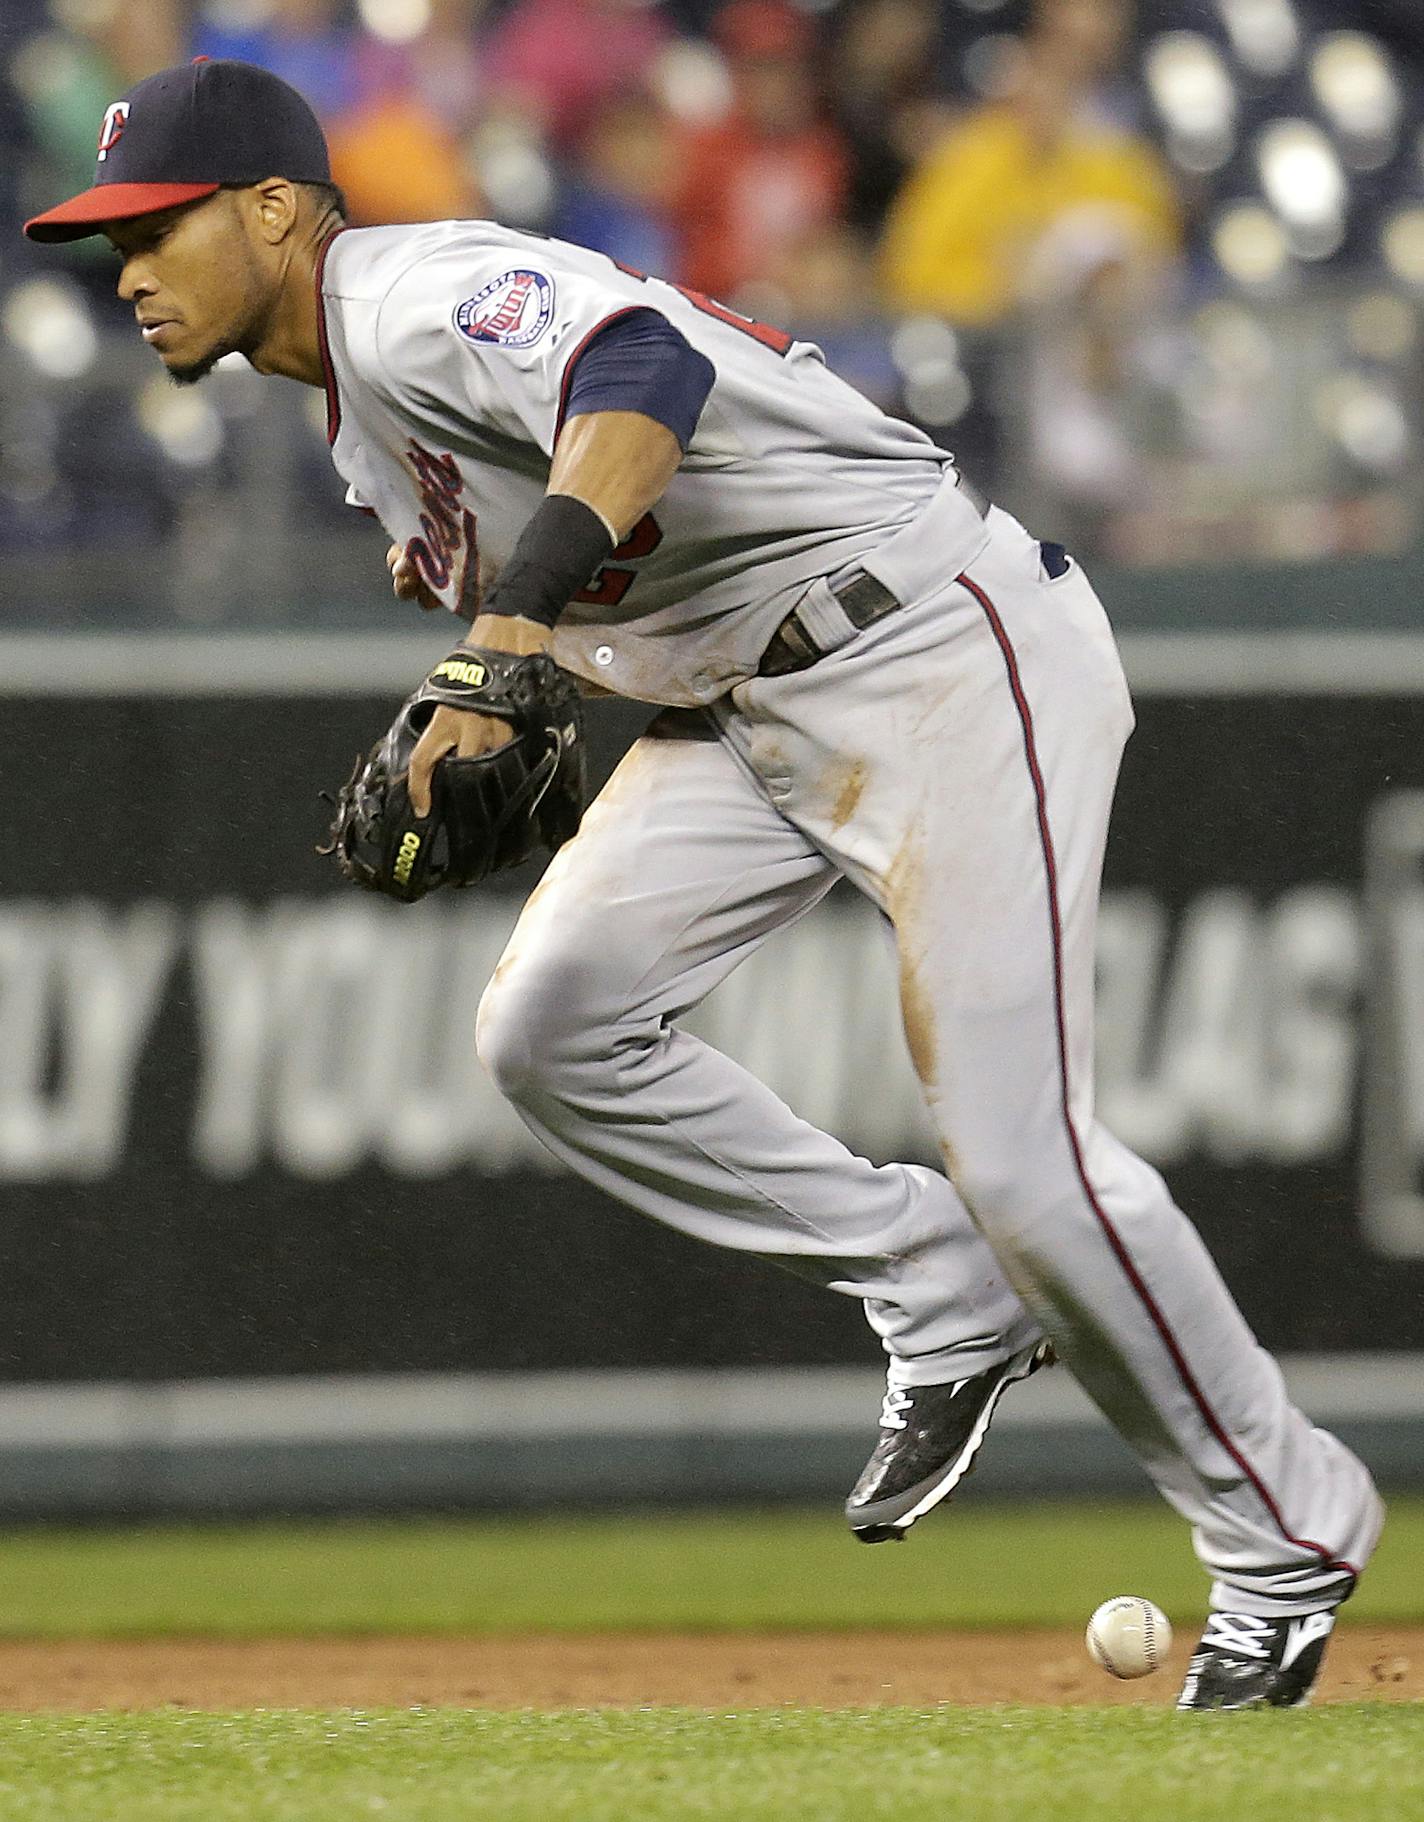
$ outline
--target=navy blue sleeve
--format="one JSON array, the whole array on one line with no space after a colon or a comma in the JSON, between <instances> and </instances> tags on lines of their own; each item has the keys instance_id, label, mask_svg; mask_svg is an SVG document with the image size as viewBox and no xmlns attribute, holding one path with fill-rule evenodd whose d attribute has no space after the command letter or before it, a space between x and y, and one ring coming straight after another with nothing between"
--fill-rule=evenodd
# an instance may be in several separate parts
<instances>
[{"instance_id":1,"label":"navy blue sleeve","mask_svg":"<svg viewBox=\"0 0 1424 1822\"><path fill-rule=\"evenodd\" d=\"M650 308L635 308L610 320L577 352L564 379L564 399L561 422L571 416L603 411L629 411L642 413L667 427L686 451L716 376L716 369L662 314Z\"/></svg>"}]
</instances>

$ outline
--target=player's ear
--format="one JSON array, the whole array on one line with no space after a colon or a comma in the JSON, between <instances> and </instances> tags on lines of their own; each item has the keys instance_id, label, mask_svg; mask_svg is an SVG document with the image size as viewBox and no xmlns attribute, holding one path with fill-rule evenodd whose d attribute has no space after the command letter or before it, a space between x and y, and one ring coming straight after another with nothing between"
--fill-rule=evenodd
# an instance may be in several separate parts
<instances>
[{"instance_id":1,"label":"player's ear","mask_svg":"<svg viewBox=\"0 0 1424 1822\"><path fill-rule=\"evenodd\" d=\"M287 238L296 224L299 207L299 193L295 185L285 178L270 178L253 185L248 193L254 226L260 237L269 245L277 245Z\"/></svg>"}]
</instances>

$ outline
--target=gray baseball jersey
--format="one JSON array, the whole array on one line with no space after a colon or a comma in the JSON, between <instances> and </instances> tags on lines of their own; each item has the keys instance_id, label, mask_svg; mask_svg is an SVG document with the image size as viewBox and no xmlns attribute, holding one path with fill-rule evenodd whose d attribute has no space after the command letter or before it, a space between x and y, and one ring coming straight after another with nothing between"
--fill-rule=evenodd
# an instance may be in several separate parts
<instances>
[{"instance_id":1,"label":"gray baseball jersey","mask_svg":"<svg viewBox=\"0 0 1424 1822\"><path fill-rule=\"evenodd\" d=\"M615 693L682 706L706 703L754 672L770 636L808 582L852 564L921 512L950 469L950 458L914 427L889 417L829 371L819 350L662 281L628 272L603 255L478 220L346 231L331 243L319 279L332 451L353 503L373 512L447 606L464 611L499 572L544 493L574 360L601 326L636 309L656 307L714 364L716 379L683 463L668 490L559 621L554 654L572 672ZM965 541L983 543L983 522L962 502Z\"/></svg>"}]
</instances>

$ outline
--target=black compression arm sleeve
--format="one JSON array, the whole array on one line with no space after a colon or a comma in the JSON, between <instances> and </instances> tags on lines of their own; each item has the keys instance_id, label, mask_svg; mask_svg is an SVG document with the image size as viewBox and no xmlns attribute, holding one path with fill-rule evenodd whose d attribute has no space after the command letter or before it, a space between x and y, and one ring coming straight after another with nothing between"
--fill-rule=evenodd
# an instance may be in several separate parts
<instances>
[{"instance_id":1,"label":"black compression arm sleeve","mask_svg":"<svg viewBox=\"0 0 1424 1822\"><path fill-rule=\"evenodd\" d=\"M614 550L614 542L602 517L581 501L569 495L548 494L527 523L508 564L480 608L481 613L527 618L552 628L572 597L585 587Z\"/></svg>"}]
</instances>

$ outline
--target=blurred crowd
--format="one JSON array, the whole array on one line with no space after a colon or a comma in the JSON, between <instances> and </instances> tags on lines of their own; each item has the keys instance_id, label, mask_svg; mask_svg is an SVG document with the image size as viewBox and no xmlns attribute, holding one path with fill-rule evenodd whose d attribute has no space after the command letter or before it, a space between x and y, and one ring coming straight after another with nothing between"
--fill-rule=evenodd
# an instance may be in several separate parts
<instances>
[{"instance_id":1,"label":"blurred crowd","mask_svg":"<svg viewBox=\"0 0 1424 1822\"><path fill-rule=\"evenodd\" d=\"M24 215L92 181L95 129L107 103L150 70L197 55L244 58L271 67L307 93L328 130L336 173L356 223L478 214L578 241L782 323L819 342L844 376L989 470L1037 471L1082 542L1103 542L1140 484L1135 446L1185 355L1163 326L1223 300L1268 308L1340 276L1410 309L1424 286L1424 38L1416 0L688 0L2 0L0 37L0 295L22 286L54 307L56 282L80 294L104 331L113 266L101 246L32 249L17 234ZM7 317L12 340L44 342L33 303ZM0 447L0 540L20 537L20 515L5 509L5 457ZM1413 347L1394 317L1399 359ZM1009 392L1020 422L1007 434ZM1378 309L1375 341L1392 332Z\"/></svg>"},{"instance_id":2,"label":"blurred crowd","mask_svg":"<svg viewBox=\"0 0 1424 1822\"><path fill-rule=\"evenodd\" d=\"M94 128L107 100L156 67L195 55L244 58L276 70L311 98L328 131L336 174L357 224L480 214L573 239L732 302L751 294L799 320L850 321L883 310L925 310L975 328L1001 320L1048 277L1036 256L1057 222L1086 209L1095 213L1095 256L1152 266L1177 252L1182 231L1173 175L1158 150L1135 129L1133 93L1121 81L1136 22L1129 0L948 0L858 0L817 12L785 0L726 0L704 16L632 0L148 0L8 0L4 137L14 148L9 216L91 178Z\"/></svg>"}]
</instances>

